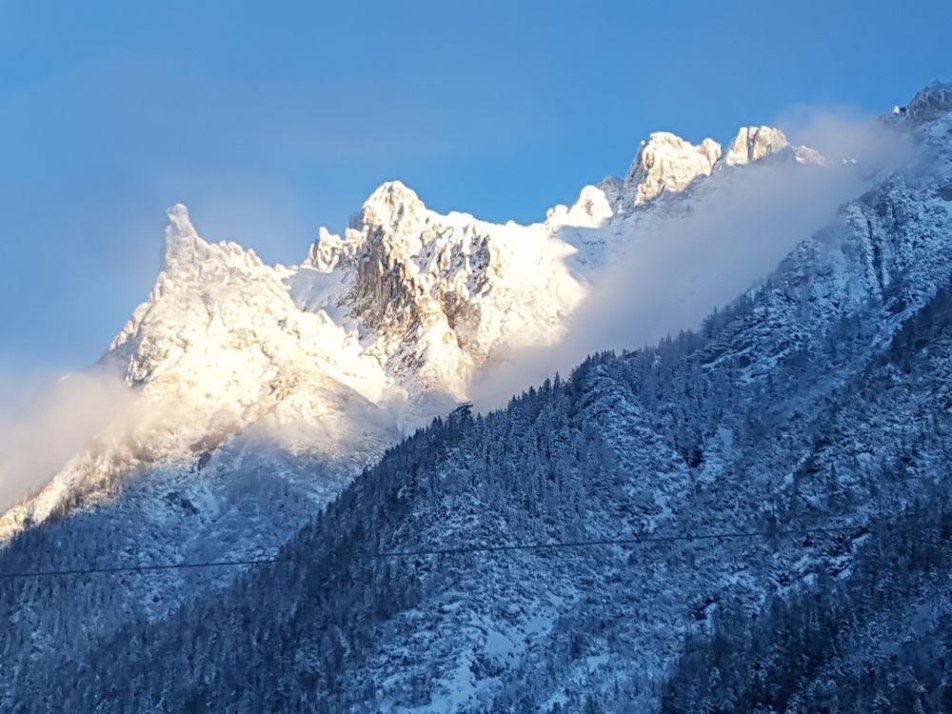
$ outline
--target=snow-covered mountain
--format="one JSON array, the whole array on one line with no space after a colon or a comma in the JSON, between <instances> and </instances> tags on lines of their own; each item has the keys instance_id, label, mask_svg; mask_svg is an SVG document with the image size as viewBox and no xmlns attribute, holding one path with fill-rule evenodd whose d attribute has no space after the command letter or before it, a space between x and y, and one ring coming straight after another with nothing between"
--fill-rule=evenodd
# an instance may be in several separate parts
<instances>
[{"instance_id":1,"label":"snow-covered mountain","mask_svg":"<svg viewBox=\"0 0 952 714\"><path fill-rule=\"evenodd\" d=\"M619 251L629 250L640 229L635 218L655 201L679 194L723 167L726 172L752 161L779 156L817 163L822 160L816 152L790 145L781 130L768 127L742 127L723 158L720 145L709 138L696 147L669 133L656 133L643 143L624 181L611 179L583 188L575 204L551 208L544 221L529 225L493 224L457 211L444 216L428 209L414 191L395 180L375 190L341 237L322 229L303 264L291 267L265 265L254 253L232 242L210 243L199 236L184 205L170 208L160 273L149 299L139 306L101 361L106 375L116 375L135 393L135 410L96 436L89 448L76 455L36 496L25 500L0 517L0 540L76 505L112 498L128 476L163 470L187 471L215 460L223 444L239 451L246 440L272 442L284 452L322 458L350 471L372 462L391 443L469 398L473 375L496 358L522 348L552 346L561 340L570 317L585 300L602 267Z\"/></svg>"},{"instance_id":2,"label":"snow-covered mountain","mask_svg":"<svg viewBox=\"0 0 952 714\"><path fill-rule=\"evenodd\" d=\"M823 158L767 127L743 128L725 153L710 139L697 146L663 133L644 142L627 176L584 188L574 205L554 207L541 223L494 225L457 212L440 216L398 181L378 188L341 237L323 230L304 264L271 268L237 245L202 241L181 206L171 210L162 270L152 293L104 356L102 369L120 376L136 396L137 418L110 426L43 489L0 519L1 572L257 557L281 552L300 567L256 570L232 586L236 571L179 571L17 583L3 592L0 703L27 709L123 700L132 708L190 707L249 710L308 707L426 710L582 707L589 692L605 707L653 706L688 633L708 631L711 605L732 598L752 612L776 594L808 587L823 572L847 573L880 506L899 510L931 483L940 494L949 414L942 302L952 268L949 238L952 135L948 87L938 85L921 92L891 129L912 137L922 158L909 169L875 178L875 188L845 205L829 227L801 241L767 280L707 321L702 331L630 355L589 360L568 382L549 383L484 420L457 413L378 458L404 434L470 397L473 377L513 349L558 345L615 257L635 251L644 226L706 210L739 173L782 164L791 171L822 170ZM365 559L366 551L426 549L438 545L594 540L622 535L810 526L820 519L854 531L801 543L726 543L714 550L660 546L641 554L609 549L553 558L544 549L501 560L474 556L448 562ZM883 498L883 474L900 464L921 480L890 479ZM928 333L928 350L914 338Z\"/></svg>"},{"instance_id":3,"label":"snow-covered mountain","mask_svg":"<svg viewBox=\"0 0 952 714\"><path fill-rule=\"evenodd\" d=\"M470 377L497 350L513 346L550 344L558 339L566 318L584 297L584 288L568 269L565 258L575 251L549 225L494 225L457 212L444 216L429 210L412 190L397 181L384 184L370 197L342 238L323 231L310 253L312 283L298 293L307 309L333 310L365 337L366 354L376 359L411 396L441 391L458 400L466 399ZM345 286L342 292L327 291L326 281Z\"/></svg>"}]
</instances>

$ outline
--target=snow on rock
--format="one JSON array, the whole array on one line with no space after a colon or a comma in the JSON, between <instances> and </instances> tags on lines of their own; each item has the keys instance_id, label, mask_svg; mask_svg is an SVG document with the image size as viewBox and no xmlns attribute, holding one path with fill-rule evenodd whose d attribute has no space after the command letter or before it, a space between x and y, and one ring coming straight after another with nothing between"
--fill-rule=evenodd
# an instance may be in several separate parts
<instances>
[{"instance_id":1,"label":"snow on rock","mask_svg":"<svg viewBox=\"0 0 952 714\"><path fill-rule=\"evenodd\" d=\"M323 231L310 253L312 266L320 272L339 270L349 272L351 284L335 306L367 336L365 346L410 393L438 389L463 400L470 377L497 350L527 345L548 344L559 338L565 320L585 296L583 286L571 275L564 259L574 251L546 225L491 224L462 213L439 214L429 210L412 190L397 181L384 184L367 201L342 238ZM611 209L593 193L586 205L575 207L566 222L594 223L596 213Z\"/></svg>"},{"instance_id":2,"label":"snow on rock","mask_svg":"<svg viewBox=\"0 0 952 714\"><path fill-rule=\"evenodd\" d=\"M726 164L731 166L747 164L783 150L790 146L786 136L781 130L767 126L758 127L742 127L731 144L725 158Z\"/></svg>"},{"instance_id":3,"label":"snow on rock","mask_svg":"<svg viewBox=\"0 0 952 714\"><path fill-rule=\"evenodd\" d=\"M781 129L767 126L750 126L740 128L725 154L720 144L709 138L696 145L668 132L655 132L643 143L622 184L607 178L599 187L611 205L628 212L655 201L666 194L682 193L718 169L746 165L772 156L787 156L801 163L823 164L825 160L820 153L808 147L791 145Z\"/></svg>"},{"instance_id":4,"label":"snow on rock","mask_svg":"<svg viewBox=\"0 0 952 714\"><path fill-rule=\"evenodd\" d=\"M756 161L790 147L780 130L760 127L741 129L725 161L719 144L707 138L697 146L667 132L654 133L643 143L625 179L610 178L583 188L572 206L556 205L542 222L494 224L460 212L441 214L429 209L413 190L397 180L386 183L373 192L341 236L322 228L304 263L295 267L267 266L251 251L231 242L209 243L198 234L183 204L169 209L161 269L152 292L115 339L102 362L138 396L137 417L112 426L50 481L47 487L0 518L0 540L75 503L102 500L126 474L152 472L166 465L193 463L227 443L265 434L290 450L357 465L368 463L400 436L469 398L470 382L477 371L526 347L545 347L561 341L569 319L589 293L591 282L618 251L627 250L639 228L631 215L708 178L716 167Z\"/></svg>"},{"instance_id":5,"label":"snow on rock","mask_svg":"<svg viewBox=\"0 0 952 714\"><path fill-rule=\"evenodd\" d=\"M575 203L570 207L560 204L551 209L547 213L546 223L553 228L565 226L588 228L598 228L613 217L612 201L609 197L609 190L605 187L588 185L584 187Z\"/></svg>"},{"instance_id":6,"label":"snow on rock","mask_svg":"<svg viewBox=\"0 0 952 714\"><path fill-rule=\"evenodd\" d=\"M107 495L123 475L161 464L191 463L252 427L271 436L287 447L360 462L368 460L401 434L392 421L381 418L381 405L405 403L406 393L387 375L379 361L362 350L357 335L337 324L325 313L300 310L292 298L286 281L295 271L265 266L253 252L232 243L209 244L197 234L183 205L170 209L162 268L152 293L118 335L103 360L106 370L117 373L137 396L133 415L111 424L86 450L72 459L36 497L17 506L0 519L0 538L10 537L20 524L42 522L80 493L94 501Z\"/></svg>"},{"instance_id":7,"label":"snow on rock","mask_svg":"<svg viewBox=\"0 0 952 714\"><path fill-rule=\"evenodd\" d=\"M669 132L654 132L642 145L625 178L624 185L625 194L637 205L651 201L666 191L681 192L699 178L709 176L721 155L721 145L709 138L695 145Z\"/></svg>"},{"instance_id":8,"label":"snow on rock","mask_svg":"<svg viewBox=\"0 0 952 714\"><path fill-rule=\"evenodd\" d=\"M790 158L800 163L825 164L825 157L816 150L809 147L792 145L782 130L768 126L751 126L740 129L722 160L727 166L736 166L745 165L769 157L777 156Z\"/></svg>"},{"instance_id":9,"label":"snow on rock","mask_svg":"<svg viewBox=\"0 0 952 714\"><path fill-rule=\"evenodd\" d=\"M952 110L952 83L934 82L916 94L907 107L906 116L915 124L921 124L938 118Z\"/></svg>"},{"instance_id":10,"label":"snow on rock","mask_svg":"<svg viewBox=\"0 0 952 714\"><path fill-rule=\"evenodd\" d=\"M818 151L810 147L801 145L793 147L794 157L798 163L804 163L822 165L826 164L826 157Z\"/></svg>"}]
</instances>

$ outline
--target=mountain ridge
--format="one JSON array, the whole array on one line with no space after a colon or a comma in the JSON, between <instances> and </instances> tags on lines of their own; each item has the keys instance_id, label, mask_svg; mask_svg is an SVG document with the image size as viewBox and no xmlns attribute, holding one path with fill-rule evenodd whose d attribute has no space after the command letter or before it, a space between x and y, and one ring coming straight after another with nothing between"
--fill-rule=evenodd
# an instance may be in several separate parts
<instances>
[{"instance_id":1,"label":"mountain ridge","mask_svg":"<svg viewBox=\"0 0 952 714\"><path fill-rule=\"evenodd\" d=\"M945 351L903 343L902 327L932 304L949 277L947 184L952 130L940 89L915 115L938 115L913 127L932 162L892 175L842 209L828 228L798 244L770 277L704 323L702 329L626 355L590 357L569 380L547 381L490 416L454 414L396 446L401 428L388 419L360 433L381 411L370 398L358 419L345 380L323 367L300 390L281 381L282 340L264 345L258 330L297 346L310 329L370 360L368 370L400 409L429 355L427 338L415 341L410 352L390 352L366 326L390 297L388 280L411 278L405 299L418 312L397 341L402 348L430 318L456 333L442 300L479 292L478 281L458 281L458 262L492 246L496 229L429 217L393 184L342 239L324 232L308 266L271 269L235 245L194 243L179 211L174 215L176 247L210 251L223 261L198 265L199 276L169 303L177 269L195 268L186 259L158 280L156 301L141 308L114 354L120 367L147 390L173 369L192 373L185 391L205 420L169 437L181 462L156 466L144 462L109 500L72 503L54 518L19 529L0 554L3 571L99 560L132 564L144 555L175 561L289 554L317 565L288 573L194 574L142 575L113 588L87 581L57 582L33 595L11 589L0 613L12 626L3 644L2 702L90 702L123 695L136 706L176 703L255 710L296 705L417 710L587 706L586 690L602 705L655 707L665 668L677 657L684 635L711 625L702 605L713 594L755 610L773 593L806 587L823 571L847 572L862 539L877 479L898 463L941 484L942 443L925 426L946 424L941 390ZM750 522L765 528L782 517L801 524L851 498L856 532L844 540L820 540L807 555L793 542L775 551L756 543L764 563L750 565L740 550L672 552L656 549L658 570L646 569L631 555L594 553L572 561L526 555L499 564L476 559L446 566L398 563L376 570L355 554L360 546L385 550L432 542L506 542L588 536ZM681 194L667 192L614 225L610 195L588 186L576 204L548 216L561 238L601 229L606 206L612 211L608 234L584 234L592 243L561 241L581 252L629 235L615 230L691 209L692 192L727 176L725 168ZM277 422L315 408L294 398L316 392L356 443L371 443L361 463L329 433L324 453L251 438L264 412ZM214 444L190 441L220 417L200 377L212 364L242 409L219 418L242 430ZM144 324L182 326L161 313L186 311L203 332L243 359L229 373L219 351L205 352L177 328L150 344ZM564 273L580 281L612 253L593 250ZM898 475L889 480L891 505L900 505L917 487ZM94 602L93 639L72 624ZM261 387L287 405L266 410ZM316 356L332 364L335 351L322 343ZM409 412L406 432L430 407ZM394 234L409 220L418 236ZM73 693L57 677L68 666ZM605 602L636 614L612 616ZM852 458L858 442L870 456ZM243 652L242 666L224 651ZM912 418L923 408L933 422ZM936 346L944 323L935 319Z\"/></svg>"},{"instance_id":2,"label":"mountain ridge","mask_svg":"<svg viewBox=\"0 0 952 714\"><path fill-rule=\"evenodd\" d=\"M853 573L880 572L879 586L913 607L922 587L877 559L875 545L897 529L915 534L915 519L928 520L931 539L936 508L948 502L949 375L952 369L948 306L952 264L948 233L952 210L938 191L951 180L952 116L922 135L937 159L929 169L900 172L845 206L829 227L799 244L765 282L707 320L702 328L626 354L590 356L567 380L549 380L487 416L456 413L403 442L357 479L281 552L299 569L257 571L223 594L194 601L158 627L138 620L101 644L91 657L107 686L74 667L79 693L64 695L75 703L93 701L106 694L144 706L161 702L250 710L281 708L411 711L566 710L650 711L709 700L727 711L740 673L707 679L714 696L666 681L689 635L694 654L733 620L747 621L832 581L847 585ZM499 557L471 554L376 561L366 553L433 549L433 545L500 545L610 539L627 534L681 535L744 531L776 532L774 537L643 544L635 548L574 549L571 553L518 552ZM949 547L930 541L904 555L911 568L933 572ZM805 707L820 703L828 689L805 673L797 694ZM731 657L744 657L743 642L731 644ZM864 673L865 653L857 652L856 674ZM816 524L844 529L839 533L819 532ZM41 676L26 686L47 687Z\"/></svg>"},{"instance_id":3,"label":"mountain ridge","mask_svg":"<svg viewBox=\"0 0 952 714\"><path fill-rule=\"evenodd\" d=\"M152 292L113 341L100 363L147 402L144 428L112 429L105 441L130 440L147 458L96 456L99 463L83 490L93 496L102 481L108 490L120 473L158 462L195 458L249 429L257 433L277 432L293 451L307 450L332 456L355 448L347 432L365 430L347 418L345 406L327 409L303 392L323 393L331 404L363 399L375 432L368 441L381 445L469 399L469 384L481 368L506 353L558 343L568 319L586 299L591 278L632 235L626 217L689 189L698 175L688 181L672 180L667 172L684 173L679 152L664 156L669 144L648 138L632 166L641 165L647 146L659 165L637 180L625 178L623 195L653 192L650 199L616 202L598 185L585 186L573 206L554 206L542 222L528 225L487 223L462 212L435 213L402 181L385 182L370 195L341 238L322 228L301 266L266 266L253 251L232 242L209 243L198 234L183 203L170 207L159 275ZM21 503L0 516L0 537L7 541L23 524L42 521L64 503L80 473L69 466L36 501ZM782 132L762 126L757 131L770 137L755 161L790 148ZM354 465L366 464L380 447L363 450ZM165 433L154 447L146 441L158 432ZM743 128L732 143L749 142ZM689 145L672 134L676 148ZM167 412L177 424L162 423Z\"/></svg>"}]
</instances>

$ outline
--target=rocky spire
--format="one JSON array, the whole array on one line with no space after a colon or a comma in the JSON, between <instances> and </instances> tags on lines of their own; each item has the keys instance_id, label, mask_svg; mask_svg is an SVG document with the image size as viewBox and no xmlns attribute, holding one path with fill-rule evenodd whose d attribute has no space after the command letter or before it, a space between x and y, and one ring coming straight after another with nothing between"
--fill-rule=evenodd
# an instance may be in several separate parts
<instances>
[{"instance_id":1,"label":"rocky spire","mask_svg":"<svg viewBox=\"0 0 952 714\"><path fill-rule=\"evenodd\" d=\"M398 231L403 228L412 229L417 225L427 208L414 190L397 180L384 183L372 193L363 205L362 210L352 221L352 227L369 226L377 226L389 228Z\"/></svg>"},{"instance_id":2,"label":"rocky spire","mask_svg":"<svg viewBox=\"0 0 952 714\"><path fill-rule=\"evenodd\" d=\"M731 166L748 164L770 155L786 150L791 146L784 133L779 129L767 126L752 126L741 128L732 142L724 160L726 164Z\"/></svg>"},{"instance_id":3,"label":"rocky spire","mask_svg":"<svg viewBox=\"0 0 952 714\"><path fill-rule=\"evenodd\" d=\"M699 177L709 176L721 154L721 145L709 138L695 145L669 132L654 132L647 141L642 142L639 151L626 176L624 184L624 192L637 205L647 202L668 191L680 192Z\"/></svg>"},{"instance_id":4,"label":"rocky spire","mask_svg":"<svg viewBox=\"0 0 952 714\"><path fill-rule=\"evenodd\" d=\"M167 210L167 225L165 231L165 238L162 269L167 271L175 268L183 263L194 263L196 252L200 246L206 245L198 235L191 222L188 210L184 204L179 203Z\"/></svg>"}]
</instances>

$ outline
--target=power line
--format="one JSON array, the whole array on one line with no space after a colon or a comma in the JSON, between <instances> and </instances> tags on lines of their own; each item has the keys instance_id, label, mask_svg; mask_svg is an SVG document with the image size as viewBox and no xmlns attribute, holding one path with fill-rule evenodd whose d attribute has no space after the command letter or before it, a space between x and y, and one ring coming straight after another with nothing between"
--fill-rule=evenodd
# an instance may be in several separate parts
<instances>
[{"instance_id":1,"label":"power line","mask_svg":"<svg viewBox=\"0 0 952 714\"><path fill-rule=\"evenodd\" d=\"M196 569L222 567L233 567L304 562L312 562L317 559L308 560L275 558L271 559L262 558L258 559L241 559L214 561L173 563L163 564L147 564L123 566L105 566L101 567L38 571L24 571L4 573L0 573L0 580L36 577L51 577L93 574L140 573L150 571L159 571L185 569Z\"/></svg>"},{"instance_id":2,"label":"power line","mask_svg":"<svg viewBox=\"0 0 952 714\"><path fill-rule=\"evenodd\" d=\"M357 559L374 560L431 556L446 556L482 553L505 553L523 551L556 550L611 546L628 546L655 543L665 543L764 537L780 537L853 531L864 526L852 525L836 527L820 527L790 530L720 532L701 534L658 536L647 535L622 538L544 543L463 546L452 548L378 552L353 554ZM276 557L159 564L146 564L123 566L110 566L39 571L24 571L0 573L0 580L87 575L128 573L141 574L147 572L257 566L305 564L319 562L323 558L284 558Z\"/></svg>"}]
</instances>

